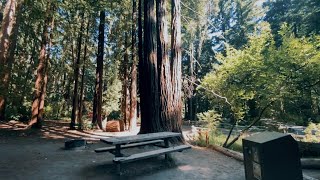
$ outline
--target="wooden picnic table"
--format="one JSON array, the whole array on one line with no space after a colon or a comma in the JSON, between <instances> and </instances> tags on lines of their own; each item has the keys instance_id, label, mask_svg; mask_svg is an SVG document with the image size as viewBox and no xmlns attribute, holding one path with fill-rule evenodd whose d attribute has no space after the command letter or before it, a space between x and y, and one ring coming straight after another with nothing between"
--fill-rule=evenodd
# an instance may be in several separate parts
<instances>
[{"instance_id":1,"label":"wooden picnic table","mask_svg":"<svg viewBox=\"0 0 320 180\"><path fill-rule=\"evenodd\" d=\"M168 153L179 151L180 152L191 147L187 145L182 145L169 147L169 138L179 137L183 134L180 133L172 132L157 132L159 133L140 134L132 136L113 137L109 138L103 138L99 140L107 144L114 145L112 146L95 149L95 152L99 153L102 152L109 152L115 155L113 162L117 164L117 170L120 175L120 164L123 163L130 162L141 159L144 159L157 156L164 154L166 159L168 159ZM130 148L147 145L154 144L158 143L164 143L164 146L158 146L164 148L151 151L135 154L129 156L125 156L121 152L122 149Z\"/></svg>"},{"instance_id":2,"label":"wooden picnic table","mask_svg":"<svg viewBox=\"0 0 320 180\"><path fill-rule=\"evenodd\" d=\"M159 133L140 134L132 136L113 137L109 138L103 138L99 140L110 145L115 145L115 153L114 153L116 157L121 157L124 155L122 154L121 153L121 147L122 145L126 145L132 143L137 143L144 142L146 143L141 143L141 145L154 144L162 141L163 139L165 146L165 147L169 147L169 143L168 142L169 138L177 137L181 136L181 133L171 132L157 132ZM132 147L140 146L140 144L135 144ZM161 140L159 141L156 140Z\"/></svg>"}]
</instances>

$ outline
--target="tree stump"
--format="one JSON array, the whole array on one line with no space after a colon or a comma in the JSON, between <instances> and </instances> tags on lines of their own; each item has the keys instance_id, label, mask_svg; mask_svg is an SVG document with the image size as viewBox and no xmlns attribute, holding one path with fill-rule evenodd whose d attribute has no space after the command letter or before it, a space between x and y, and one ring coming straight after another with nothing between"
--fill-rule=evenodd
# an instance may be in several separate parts
<instances>
[{"instance_id":1,"label":"tree stump","mask_svg":"<svg viewBox=\"0 0 320 180\"><path fill-rule=\"evenodd\" d=\"M121 120L110 120L112 121L108 121L106 124L106 131L109 132L117 132L124 131L124 122Z\"/></svg>"}]
</instances>

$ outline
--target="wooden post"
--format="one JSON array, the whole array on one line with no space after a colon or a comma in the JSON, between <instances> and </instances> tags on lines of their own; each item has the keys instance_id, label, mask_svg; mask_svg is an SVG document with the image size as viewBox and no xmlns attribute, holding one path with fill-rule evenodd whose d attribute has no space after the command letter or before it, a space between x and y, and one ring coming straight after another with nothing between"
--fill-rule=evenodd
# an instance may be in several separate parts
<instances>
[{"instance_id":1,"label":"wooden post","mask_svg":"<svg viewBox=\"0 0 320 180\"><path fill-rule=\"evenodd\" d=\"M120 145L121 146L122 145L118 144L114 146L116 147L115 151L115 157L122 157L123 156L120 151L121 149Z\"/></svg>"},{"instance_id":2,"label":"wooden post","mask_svg":"<svg viewBox=\"0 0 320 180\"><path fill-rule=\"evenodd\" d=\"M121 146L122 145L118 144L114 146L116 147L115 151L115 157L122 157L123 155L121 153ZM121 175L121 167L119 163L118 163L116 168L118 169L116 170L118 175Z\"/></svg>"},{"instance_id":3,"label":"wooden post","mask_svg":"<svg viewBox=\"0 0 320 180\"><path fill-rule=\"evenodd\" d=\"M169 146L169 142L167 137L165 140L164 138L164 144L167 149ZM170 154L165 154L165 159L168 160L170 156L168 155Z\"/></svg>"}]
</instances>

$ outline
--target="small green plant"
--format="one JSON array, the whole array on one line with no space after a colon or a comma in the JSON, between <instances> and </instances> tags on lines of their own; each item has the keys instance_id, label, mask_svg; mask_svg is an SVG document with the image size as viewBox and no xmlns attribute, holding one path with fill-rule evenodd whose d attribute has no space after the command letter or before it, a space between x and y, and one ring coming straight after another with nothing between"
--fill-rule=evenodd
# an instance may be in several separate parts
<instances>
[{"instance_id":1,"label":"small green plant","mask_svg":"<svg viewBox=\"0 0 320 180\"><path fill-rule=\"evenodd\" d=\"M199 121L205 122L207 124L207 128L212 132L216 131L217 128L221 121L222 121L221 114L219 114L214 110L209 110L209 111L201 113L198 113L197 115L197 119L198 117Z\"/></svg>"},{"instance_id":2,"label":"small green plant","mask_svg":"<svg viewBox=\"0 0 320 180\"><path fill-rule=\"evenodd\" d=\"M194 143L199 146L206 146L211 145L222 146L227 136L222 133L218 131L216 131L208 134L209 136L209 142L207 142L205 134L199 135L199 136ZM229 149L239 152L242 152L242 140L241 138L235 142ZM231 136L231 140L232 139L235 137Z\"/></svg>"}]
</instances>

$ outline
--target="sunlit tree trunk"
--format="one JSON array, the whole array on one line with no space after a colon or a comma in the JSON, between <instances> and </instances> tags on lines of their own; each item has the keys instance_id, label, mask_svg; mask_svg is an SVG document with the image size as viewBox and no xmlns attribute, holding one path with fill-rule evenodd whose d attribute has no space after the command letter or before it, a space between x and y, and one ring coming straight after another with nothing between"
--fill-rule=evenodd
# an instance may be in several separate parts
<instances>
[{"instance_id":1,"label":"sunlit tree trunk","mask_svg":"<svg viewBox=\"0 0 320 180\"><path fill-rule=\"evenodd\" d=\"M22 1L16 0L8 0L5 7L3 14L3 19L1 18L2 22L0 36L0 120L4 120L5 116L6 100L8 92L10 77L11 68L14 60L14 52L16 48L16 44L18 27L19 23L17 23L17 13L19 13Z\"/></svg>"},{"instance_id":2,"label":"sunlit tree trunk","mask_svg":"<svg viewBox=\"0 0 320 180\"><path fill-rule=\"evenodd\" d=\"M77 54L74 70L74 83L73 102L72 113L71 118L70 129L75 129L75 123L78 122L79 110L79 106L78 102L79 98L78 90L79 82L79 74L80 66L81 52L82 40L84 25L84 13L82 12L80 16L81 20L80 31L79 30L77 49Z\"/></svg>"},{"instance_id":3,"label":"sunlit tree trunk","mask_svg":"<svg viewBox=\"0 0 320 180\"><path fill-rule=\"evenodd\" d=\"M45 68L44 73L44 77L42 86L42 90L41 95L39 109L38 119L43 119L44 110L45 104L45 100L48 83L48 79L49 65L50 56L52 44L53 35L54 23L54 17L50 17L50 28L51 30L50 35L48 39L48 46Z\"/></svg>"},{"instance_id":4,"label":"sunlit tree trunk","mask_svg":"<svg viewBox=\"0 0 320 180\"><path fill-rule=\"evenodd\" d=\"M136 48L136 23L137 17L136 0L133 0L132 18L132 58L131 75L130 94L130 109L129 126L129 130L131 131L136 129L137 123L137 67Z\"/></svg>"},{"instance_id":5,"label":"sunlit tree trunk","mask_svg":"<svg viewBox=\"0 0 320 180\"><path fill-rule=\"evenodd\" d=\"M159 79L160 99L160 123L161 127L160 131L164 131L171 130L171 123L174 117L172 115L173 109L172 104L173 100L171 76L170 63L168 55L168 37L166 15L166 5L165 0L156 0L156 4L157 26L157 54L158 64L160 72L159 76L160 80Z\"/></svg>"},{"instance_id":6,"label":"sunlit tree trunk","mask_svg":"<svg viewBox=\"0 0 320 180\"><path fill-rule=\"evenodd\" d=\"M46 75L46 69L47 62L46 49L47 43L48 45L49 37L48 28L50 24L50 4L49 2L47 7L46 14L46 19L43 26L43 30L41 44L39 59L37 70L36 80L35 84L34 97L32 105L32 116L30 121L29 122L29 127L33 127L40 128L42 127L42 117L43 109L39 108L45 106L41 104L42 100L43 91L46 83L45 77Z\"/></svg>"},{"instance_id":7,"label":"sunlit tree trunk","mask_svg":"<svg viewBox=\"0 0 320 180\"><path fill-rule=\"evenodd\" d=\"M181 11L180 0L172 0L172 31L171 36L172 52L171 61L172 75L171 73L172 81L172 87L173 87L172 91L173 97L172 102L173 116L171 124L171 130L175 132L181 132L182 119L181 115L182 105L182 99L181 101L182 93L182 75L181 70L182 72L181 51Z\"/></svg>"},{"instance_id":8,"label":"sunlit tree trunk","mask_svg":"<svg viewBox=\"0 0 320 180\"><path fill-rule=\"evenodd\" d=\"M98 39L98 52L97 59L96 78L96 82L94 99L93 108L93 115L92 124L94 125L99 125L97 126L101 129L105 129L102 126L102 99L103 71L103 67L104 47L104 38L105 18L105 11L101 11L100 14L99 36Z\"/></svg>"}]
</instances>

